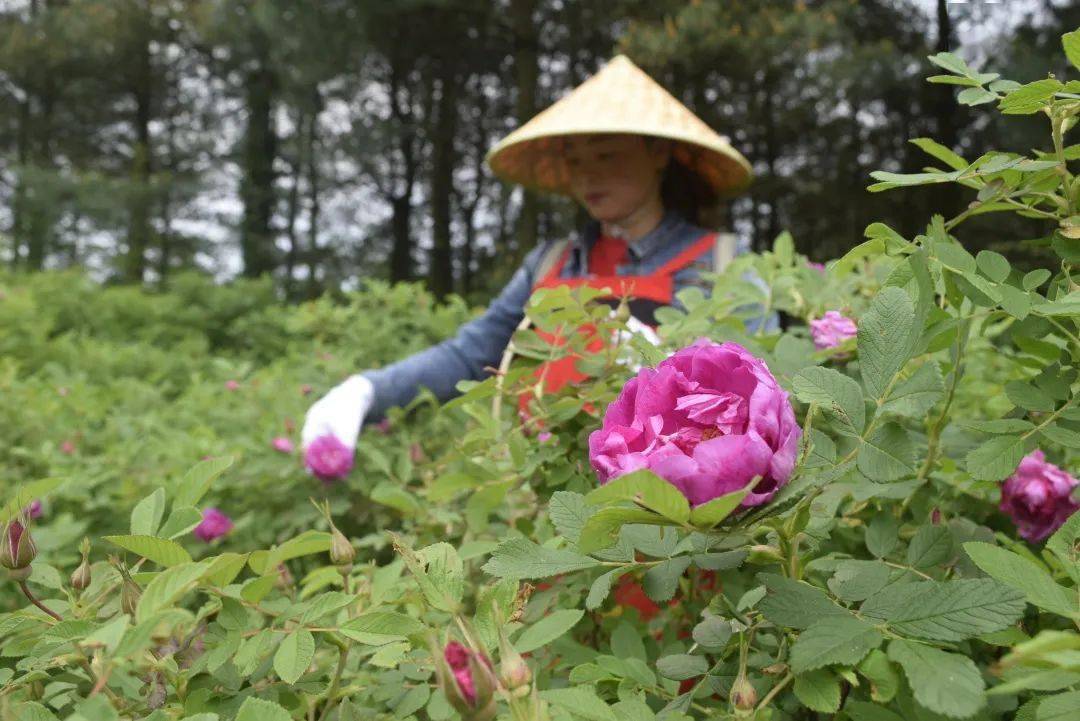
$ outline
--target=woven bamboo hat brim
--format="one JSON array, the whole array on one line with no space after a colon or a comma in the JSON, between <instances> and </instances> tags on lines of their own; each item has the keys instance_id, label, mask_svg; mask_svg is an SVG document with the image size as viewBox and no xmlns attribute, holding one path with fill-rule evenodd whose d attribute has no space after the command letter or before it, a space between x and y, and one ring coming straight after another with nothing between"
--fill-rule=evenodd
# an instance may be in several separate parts
<instances>
[{"instance_id":1,"label":"woven bamboo hat brim","mask_svg":"<svg viewBox=\"0 0 1080 721\"><path fill-rule=\"evenodd\" d=\"M487 161L494 174L505 181L520 184L531 189L562 194L570 194L569 175L561 153L560 139L574 134L627 133L659 137L675 141L673 157L700 177L718 195L732 195L744 189L752 179L750 163L720 135L713 130L625 56L619 55L575 89L498 143L487 155Z\"/></svg>"}]
</instances>

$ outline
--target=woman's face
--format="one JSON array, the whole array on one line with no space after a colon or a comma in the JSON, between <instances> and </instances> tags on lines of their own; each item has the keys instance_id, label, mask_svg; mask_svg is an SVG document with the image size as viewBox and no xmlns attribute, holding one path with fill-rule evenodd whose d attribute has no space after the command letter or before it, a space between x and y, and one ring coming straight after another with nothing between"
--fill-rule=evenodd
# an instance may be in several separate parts
<instances>
[{"instance_id":1,"label":"woman's face","mask_svg":"<svg viewBox=\"0 0 1080 721\"><path fill-rule=\"evenodd\" d=\"M637 210L659 200L661 177L670 157L669 144L661 142L647 142L643 136L624 134L596 134L566 137L563 148L564 158L569 172L571 187L574 196L596 221L618 223L628 218Z\"/></svg>"}]
</instances>

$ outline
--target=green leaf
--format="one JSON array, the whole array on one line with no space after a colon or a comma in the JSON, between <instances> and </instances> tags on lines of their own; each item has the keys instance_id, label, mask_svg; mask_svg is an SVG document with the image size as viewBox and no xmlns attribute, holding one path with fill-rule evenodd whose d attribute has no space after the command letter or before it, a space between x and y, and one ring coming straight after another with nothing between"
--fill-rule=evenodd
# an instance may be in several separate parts
<instances>
[{"instance_id":1,"label":"green leaf","mask_svg":"<svg viewBox=\"0 0 1080 721\"><path fill-rule=\"evenodd\" d=\"M833 664L855 665L882 642L882 634L869 623L852 616L831 616L817 621L800 634L791 650L790 663L793 672L799 674Z\"/></svg>"},{"instance_id":2,"label":"green leaf","mask_svg":"<svg viewBox=\"0 0 1080 721\"><path fill-rule=\"evenodd\" d=\"M929 138L922 137L912 139L909 141L925 152L950 166L953 170L962 170L967 168L969 164L960 156L950 149ZM966 78L961 79L954 76L935 76L941 78L952 78L970 83L974 81Z\"/></svg>"},{"instance_id":3,"label":"green leaf","mask_svg":"<svg viewBox=\"0 0 1080 721\"><path fill-rule=\"evenodd\" d=\"M1008 586L1021 591L1030 603L1046 610L1068 617L1080 614L1075 593L1056 583L1046 570L1027 559L1017 554L987 543L974 541L963 544L964 550L978 567L993 578Z\"/></svg>"},{"instance_id":4,"label":"green leaf","mask_svg":"<svg viewBox=\"0 0 1080 721\"><path fill-rule=\"evenodd\" d=\"M849 427L847 431L853 435L861 434L865 423L865 408L860 387L854 380L833 369L814 366L800 370L794 377L792 383L793 389L799 400L805 403L814 403L838 418Z\"/></svg>"},{"instance_id":5,"label":"green leaf","mask_svg":"<svg viewBox=\"0 0 1080 721\"><path fill-rule=\"evenodd\" d=\"M424 632L426 628L424 624L408 615L392 611L375 610L367 612L350 620L341 627L341 632L346 636L365 643L371 642L374 637L379 637L377 645L394 640L402 640L409 636Z\"/></svg>"},{"instance_id":6,"label":"green leaf","mask_svg":"<svg viewBox=\"0 0 1080 721\"><path fill-rule=\"evenodd\" d=\"M690 516L690 508L687 499L674 485L649 470L641 470L618 477L599 487L586 496L587 502L595 505L619 501L632 501L679 524L687 522Z\"/></svg>"},{"instance_id":7,"label":"green leaf","mask_svg":"<svg viewBox=\"0 0 1080 721\"><path fill-rule=\"evenodd\" d=\"M281 642L274 655L273 662L274 670L281 679L289 684L295 683L309 667L313 659L315 650L315 643L312 634L306 628L299 628L286 636Z\"/></svg>"},{"instance_id":8,"label":"green leaf","mask_svg":"<svg viewBox=\"0 0 1080 721\"><path fill-rule=\"evenodd\" d=\"M613 585L615 581L631 569L625 567L623 568L617 568L603 574L596 579L591 586L585 602L586 609L592 611L600 607L610 594Z\"/></svg>"},{"instance_id":9,"label":"green leaf","mask_svg":"<svg viewBox=\"0 0 1080 721\"><path fill-rule=\"evenodd\" d=\"M961 58L952 53L946 52L941 52L927 57L932 63L954 74L969 77L973 75L973 72Z\"/></svg>"},{"instance_id":10,"label":"green leaf","mask_svg":"<svg viewBox=\"0 0 1080 721\"><path fill-rule=\"evenodd\" d=\"M164 525L155 534L161 538L174 539L186 534L195 528L202 521L202 514L198 509L188 506L180 507L174 506Z\"/></svg>"},{"instance_id":11,"label":"green leaf","mask_svg":"<svg viewBox=\"0 0 1080 721\"><path fill-rule=\"evenodd\" d=\"M436 543L414 552L397 537L393 536L395 549L401 555L420 587L428 603L434 608L452 613L458 611L464 590L464 569L463 562L454 547L444 542Z\"/></svg>"},{"instance_id":12,"label":"green leaf","mask_svg":"<svg viewBox=\"0 0 1080 721\"><path fill-rule=\"evenodd\" d=\"M1031 291L1036 289L1048 280L1053 275L1048 269L1036 269L1025 274L1022 283L1024 290Z\"/></svg>"},{"instance_id":13,"label":"green leaf","mask_svg":"<svg viewBox=\"0 0 1080 721\"><path fill-rule=\"evenodd\" d=\"M996 93L988 91L980 87L976 88L968 88L958 94L957 101L963 105L974 106L996 101L998 97Z\"/></svg>"},{"instance_id":14,"label":"green leaf","mask_svg":"<svg viewBox=\"0 0 1080 721\"><path fill-rule=\"evenodd\" d=\"M1021 381L1011 381L1005 384L1006 396L1018 407L1031 411L1049 412L1055 409L1055 402L1046 392L1034 385Z\"/></svg>"},{"instance_id":15,"label":"green leaf","mask_svg":"<svg viewBox=\"0 0 1080 721\"><path fill-rule=\"evenodd\" d=\"M840 599L846 601L862 601L878 592L889 583L892 572L890 568L879 561L847 560L838 564L834 574L827 583L830 590Z\"/></svg>"},{"instance_id":16,"label":"green leaf","mask_svg":"<svg viewBox=\"0 0 1080 721\"><path fill-rule=\"evenodd\" d=\"M877 704L861 701L847 701L844 706L845 713L854 721L905 721L902 717L891 711Z\"/></svg>"},{"instance_id":17,"label":"green leaf","mask_svg":"<svg viewBox=\"0 0 1080 721\"><path fill-rule=\"evenodd\" d=\"M621 528L627 524L667 524L672 523L658 514L639 508L614 506L601 508L592 514L585 523L577 542L580 552L591 553L614 545L618 540Z\"/></svg>"},{"instance_id":18,"label":"green leaf","mask_svg":"<svg viewBox=\"0 0 1080 721\"><path fill-rule=\"evenodd\" d=\"M912 540L907 551L907 564L915 568L923 569L944 563L950 559L953 553L953 538L948 526L928 524L919 528Z\"/></svg>"},{"instance_id":19,"label":"green leaf","mask_svg":"<svg viewBox=\"0 0 1080 721\"><path fill-rule=\"evenodd\" d=\"M991 579L981 578L943 582L929 581L889 586L868 599L859 610L863 617L887 622L894 631L909 636L936 641L959 641L1006 628L1023 614L1025 604L1022 594Z\"/></svg>"},{"instance_id":20,"label":"green leaf","mask_svg":"<svg viewBox=\"0 0 1080 721\"><path fill-rule=\"evenodd\" d=\"M513 645L519 653L526 653L543 647L565 634L577 624L584 615L584 611L577 609L561 609L553 612L527 628L516 638Z\"/></svg>"},{"instance_id":21,"label":"green leaf","mask_svg":"<svg viewBox=\"0 0 1080 721\"><path fill-rule=\"evenodd\" d=\"M11 721L58 721L56 716L44 706L35 702L24 702L14 706L14 717Z\"/></svg>"},{"instance_id":22,"label":"green leaf","mask_svg":"<svg viewBox=\"0 0 1080 721\"><path fill-rule=\"evenodd\" d=\"M596 567L601 563L595 559L571 551L542 547L524 538L514 538L502 542L482 569L495 577L522 579L544 578L570 572Z\"/></svg>"},{"instance_id":23,"label":"green leaf","mask_svg":"<svg viewBox=\"0 0 1080 721\"><path fill-rule=\"evenodd\" d=\"M663 677L679 681L693 678L703 675L708 671L709 665L706 657L688 654L673 654L658 658L656 664L657 670Z\"/></svg>"},{"instance_id":24,"label":"green leaf","mask_svg":"<svg viewBox=\"0 0 1080 721\"><path fill-rule=\"evenodd\" d=\"M1052 442L1067 448L1077 449L1080 448L1080 433L1055 425L1042 427L1039 432L1045 437Z\"/></svg>"},{"instance_id":25,"label":"green leaf","mask_svg":"<svg viewBox=\"0 0 1080 721\"><path fill-rule=\"evenodd\" d=\"M886 654L878 649L874 649L858 664L857 671L871 682L870 691L871 698L875 701L881 703L887 703L893 699L900 688L901 682L898 669L890 662Z\"/></svg>"},{"instance_id":26,"label":"green leaf","mask_svg":"<svg viewBox=\"0 0 1080 721\"><path fill-rule=\"evenodd\" d=\"M859 447L856 462L857 467L862 474L872 481L884 483L896 481L915 474L914 460L915 450L907 431L897 423L889 422L874 430L870 437L863 440Z\"/></svg>"},{"instance_id":27,"label":"green leaf","mask_svg":"<svg viewBox=\"0 0 1080 721\"><path fill-rule=\"evenodd\" d=\"M1070 691L1045 697L1039 703L1036 716L1037 721L1073 721L1080 716L1080 691Z\"/></svg>"},{"instance_id":28,"label":"green leaf","mask_svg":"<svg viewBox=\"0 0 1080 721\"><path fill-rule=\"evenodd\" d=\"M248 696L244 701L236 715L235 721L293 721L290 713L276 703Z\"/></svg>"},{"instance_id":29,"label":"green leaf","mask_svg":"<svg viewBox=\"0 0 1080 721\"><path fill-rule=\"evenodd\" d=\"M593 688L586 686L576 686L571 688L551 689L539 692L540 698L557 707L578 717L593 721L619 721L611 707L598 696Z\"/></svg>"},{"instance_id":30,"label":"green leaf","mask_svg":"<svg viewBox=\"0 0 1080 721\"><path fill-rule=\"evenodd\" d=\"M195 563L184 563L170 567L155 576L144 589L138 603L136 618L138 622L146 621L162 610L171 606L174 602L192 589L205 572L209 565L207 560Z\"/></svg>"},{"instance_id":31,"label":"green leaf","mask_svg":"<svg viewBox=\"0 0 1080 721\"><path fill-rule=\"evenodd\" d=\"M1011 435L994 437L969 453L966 459L967 470L976 480L999 481L1009 476L1016 468L1024 456L1030 451L1035 443L1029 438Z\"/></svg>"},{"instance_id":32,"label":"green leaf","mask_svg":"<svg viewBox=\"0 0 1080 721\"><path fill-rule=\"evenodd\" d=\"M935 243L933 247L934 254L943 265L961 274L971 274L976 271L977 265L973 256L959 244L949 241Z\"/></svg>"},{"instance_id":33,"label":"green leaf","mask_svg":"<svg viewBox=\"0 0 1080 721\"><path fill-rule=\"evenodd\" d=\"M912 301L903 289L895 287L886 287L874 298L868 311L859 319L858 326L857 346L863 382L871 397L882 398L889 384L910 357L915 316Z\"/></svg>"},{"instance_id":34,"label":"green leaf","mask_svg":"<svg viewBox=\"0 0 1080 721\"><path fill-rule=\"evenodd\" d=\"M1029 114L1037 112L1046 105L1052 99L1054 94L1063 88L1062 83L1055 79L1045 79L1026 84L1006 94L998 106L1003 114Z\"/></svg>"},{"instance_id":35,"label":"green leaf","mask_svg":"<svg viewBox=\"0 0 1080 721\"><path fill-rule=\"evenodd\" d=\"M726 646L732 635L732 626L728 620L718 616L710 615L705 615L704 619L693 628L692 637L695 642L706 649L721 649Z\"/></svg>"},{"instance_id":36,"label":"green leaf","mask_svg":"<svg viewBox=\"0 0 1080 721\"><path fill-rule=\"evenodd\" d=\"M1046 546L1061 562L1074 581L1080 584L1080 510L1072 514L1065 522L1047 541Z\"/></svg>"},{"instance_id":37,"label":"green leaf","mask_svg":"<svg viewBox=\"0 0 1080 721\"><path fill-rule=\"evenodd\" d=\"M690 515L690 523L698 528L710 529L714 527L736 510L749 492L749 489L742 489L737 491L720 496L692 509Z\"/></svg>"},{"instance_id":38,"label":"green leaf","mask_svg":"<svg viewBox=\"0 0 1080 721\"><path fill-rule=\"evenodd\" d=\"M166 503L166 497L164 489L159 487L153 492L141 500L132 510L130 521L130 531L132 535L154 536L162 519Z\"/></svg>"},{"instance_id":39,"label":"green leaf","mask_svg":"<svg viewBox=\"0 0 1080 721\"><path fill-rule=\"evenodd\" d=\"M211 584L220 587L225 586L233 582L243 569L248 559L248 555L229 552L220 555L212 559L203 577Z\"/></svg>"},{"instance_id":40,"label":"green leaf","mask_svg":"<svg viewBox=\"0 0 1080 721\"><path fill-rule=\"evenodd\" d=\"M192 467L178 485L173 500L174 506L197 506L198 502L209 490L214 480L232 465L233 457L222 457L203 461Z\"/></svg>"},{"instance_id":41,"label":"green leaf","mask_svg":"<svg viewBox=\"0 0 1080 721\"><path fill-rule=\"evenodd\" d=\"M979 270L991 280L1001 284L1008 278L1010 271L1010 265L1007 259L1002 255L993 251L987 250L982 250L976 256L976 262Z\"/></svg>"},{"instance_id":42,"label":"green leaf","mask_svg":"<svg viewBox=\"0 0 1080 721\"><path fill-rule=\"evenodd\" d=\"M963 656L905 640L895 640L890 643L888 650L889 657L903 668L918 703L929 710L955 718L960 719L970 717L985 705L984 681L974 662Z\"/></svg>"},{"instance_id":43,"label":"green leaf","mask_svg":"<svg viewBox=\"0 0 1080 721\"><path fill-rule=\"evenodd\" d=\"M418 685L409 689L393 708L395 718L403 719L411 716L427 704L431 695L431 688L427 685Z\"/></svg>"},{"instance_id":44,"label":"green leaf","mask_svg":"<svg viewBox=\"0 0 1080 721\"><path fill-rule=\"evenodd\" d=\"M272 572L283 562L299 557L329 551L331 543L331 537L329 533L324 531L308 530L272 549L264 553L253 553L250 558L249 563L254 571L260 575Z\"/></svg>"},{"instance_id":45,"label":"green leaf","mask_svg":"<svg viewBox=\"0 0 1080 721\"><path fill-rule=\"evenodd\" d=\"M565 491L557 491L550 497L548 509L549 516L558 533L576 544L583 528L590 515L591 510L582 494Z\"/></svg>"},{"instance_id":46,"label":"green leaf","mask_svg":"<svg viewBox=\"0 0 1080 721\"><path fill-rule=\"evenodd\" d=\"M407 515L415 514L421 510L422 506L418 498L396 482L382 481L373 488L370 495L372 501L396 510Z\"/></svg>"},{"instance_id":47,"label":"green leaf","mask_svg":"<svg viewBox=\"0 0 1080 721\"><path fill-rule=\"evenodd\" d=\"M665 602L673 598L678 586L679 579L681 579L692 561L691 556L679 556L667 560L649 569L644 575L643 584L646 595L655 602Z\"/></svg>"},{"instance_id":48,"label":"green leaf","mask_svg":"<svg viewBox=\"0 0 1080 721\"><path fill-rule=\"evenodd\" d=\"M9 496L6 502L0 510L0 524L6 523L17 515L27 506L35 500L50 493L62 484L63 480L59 478L47 478L28 483L17 485L13 496Z\"/></svg>"},{"instance_id":49,"label":"green leaf","mask_svg":"<svg viewBox=\"0 0 1080 721\"><path fill-rule=\"evenodd\" d=\"M888 556L895 548L898 543L899 523L895 517L887 514L874 514L871 519L866 531L865 542L868 549L875 557L882 558Z\"/></svg>"},{"instance_id":50,"label":"green leaf","mask_svg":"<svg viewBox=\"0 0 1080 721\"><path fill-rule=\"evenodd\" d=\"M117 535L102 537L107 541L124 549L137 554L159 565L167 567L192 562L191 557L184 548L174 541L143 535Z\"/></svg>"},{"instance_id":51,"label":"green leaf","mask_svg":"<svg viewBox=\"0 0 1080 721\"><path fill-rule=\"evenodd\" d=\"M796 697L803 705L813 711L830 714L839 710L841 689L839 681L836 676L826 669L819 669L795 677L793 690Z\"/></svg>"},{"instance_id":52,"label":"green leaf","mask_svg":"<svg viewBox=\"0 0 1080 721\"><path fill-rule=\"evenodd\" d=\"M918 368L910 377L896 385L881 408L881 412L895 414L911 418L920 418L935 405L944 392L944 381L937 362L927 362Z\"/></svg>"},{"instance_id":53,"label":"green leaf","mask_svg":"<svg viewBox=\"0 0 1080 721\"><path fill-rule=\"evenodd\" d=\"M804 629L824 618L834 616L850 616L848 611L832 602L823 591L806 583L772 574L758 574L766 588L766 595L760 603L759 607L765 618L776 625L789 628Z\"/></svg>"},{"instance_id":54,"label":"green leaf","mask_svg":"<svg viewBox=\"0 0 1080 721\"><path fill-rule=\"evenodd\" d=\"M1063 34L1062 39L1063 48L1068 59L1075 69L1080 70L1080 30L1076 30L1071 32Z\"/></svg>"},{"instance_id":55,"label":"green leaf","mask_svg":"<svg viewBox=\"0 0 1080 721\"><path fill-rule=\"evenodd\" d=\"M1034 425L1029 421L1022 419L1005 418L985 421L964 420L958 421L963 425L984 433L997 434L1015 434L1024 433L1034 428Z\"/></svg>"}]
</instances>

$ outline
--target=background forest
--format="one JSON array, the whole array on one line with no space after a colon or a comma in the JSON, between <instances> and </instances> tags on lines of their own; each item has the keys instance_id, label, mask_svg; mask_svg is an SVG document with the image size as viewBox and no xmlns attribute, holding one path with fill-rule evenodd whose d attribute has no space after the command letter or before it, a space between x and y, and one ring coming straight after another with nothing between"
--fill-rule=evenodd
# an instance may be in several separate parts
<instances>
[{"instance_id":1,"label":"background forest","mask_svg":"<svg viewBox=\"0 0 1080 721\"><path fill-rule=\"evenodd\" d=\"M1028 83L1061 66L1060 33L1080 25L1080 6L1058 0L954 3L943 0L610 0L428 0L295 2L284 0L2 0L0 15L0 262L18 271L84 265L109 282L159 284L181 269L200 269L219 279L272 273L279 297L298 300L365 279L423 280L438 298L455 291L475 303L488 299L536 241L566 233L578 220L570 203L524 194L493 179L482 158L495 141L593 72L616 52L625 52L722 133L754 163L757 179L749 193L729 203L727 223L761 251L784 229L792 230L798 250L817 260L836 257L861 240L862 228L876 218L907 234L916 231L933 211L954 216L965 201L955 189L914 190L901 196L866 193L870 170L918 171L921 152L906 139L929 135L970 158L990 147L1036 147L1041 126L1035 117L1004 126L984 112L955 104L956 86L926 84L928 54L954 49L977 67L989 61L1004 75ZM1001 248L1005 238L1028 237L1037 231L995 218L979 222L975 248ZM1008 255L1023 265L1025 249L1011 240Z\"/></svg>"}]
</instances>

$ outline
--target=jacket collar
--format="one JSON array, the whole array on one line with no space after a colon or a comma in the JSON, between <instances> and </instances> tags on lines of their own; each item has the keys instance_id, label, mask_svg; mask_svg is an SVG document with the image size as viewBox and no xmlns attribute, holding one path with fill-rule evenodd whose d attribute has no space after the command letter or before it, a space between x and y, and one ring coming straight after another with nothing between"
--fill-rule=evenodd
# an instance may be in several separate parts
<instances>
[{"instance_id":1,"label":"jacket collar","mask_svg":"<svg viewBox=\"0 0 1080 721\"><path fill-rule=\"evenodd\" d=\"M667 210L655 228L636 240L629 244L628 249L633 259L639 262L650 256L658 249L665 246L674 239L677 233L687 225L687 222L678 212ZM573 246L577 267L584 267L589 252L599 237L601 226L599 222L591 220L586 225L583 233L578 236Z\"/></svg>"}]
</instances>

